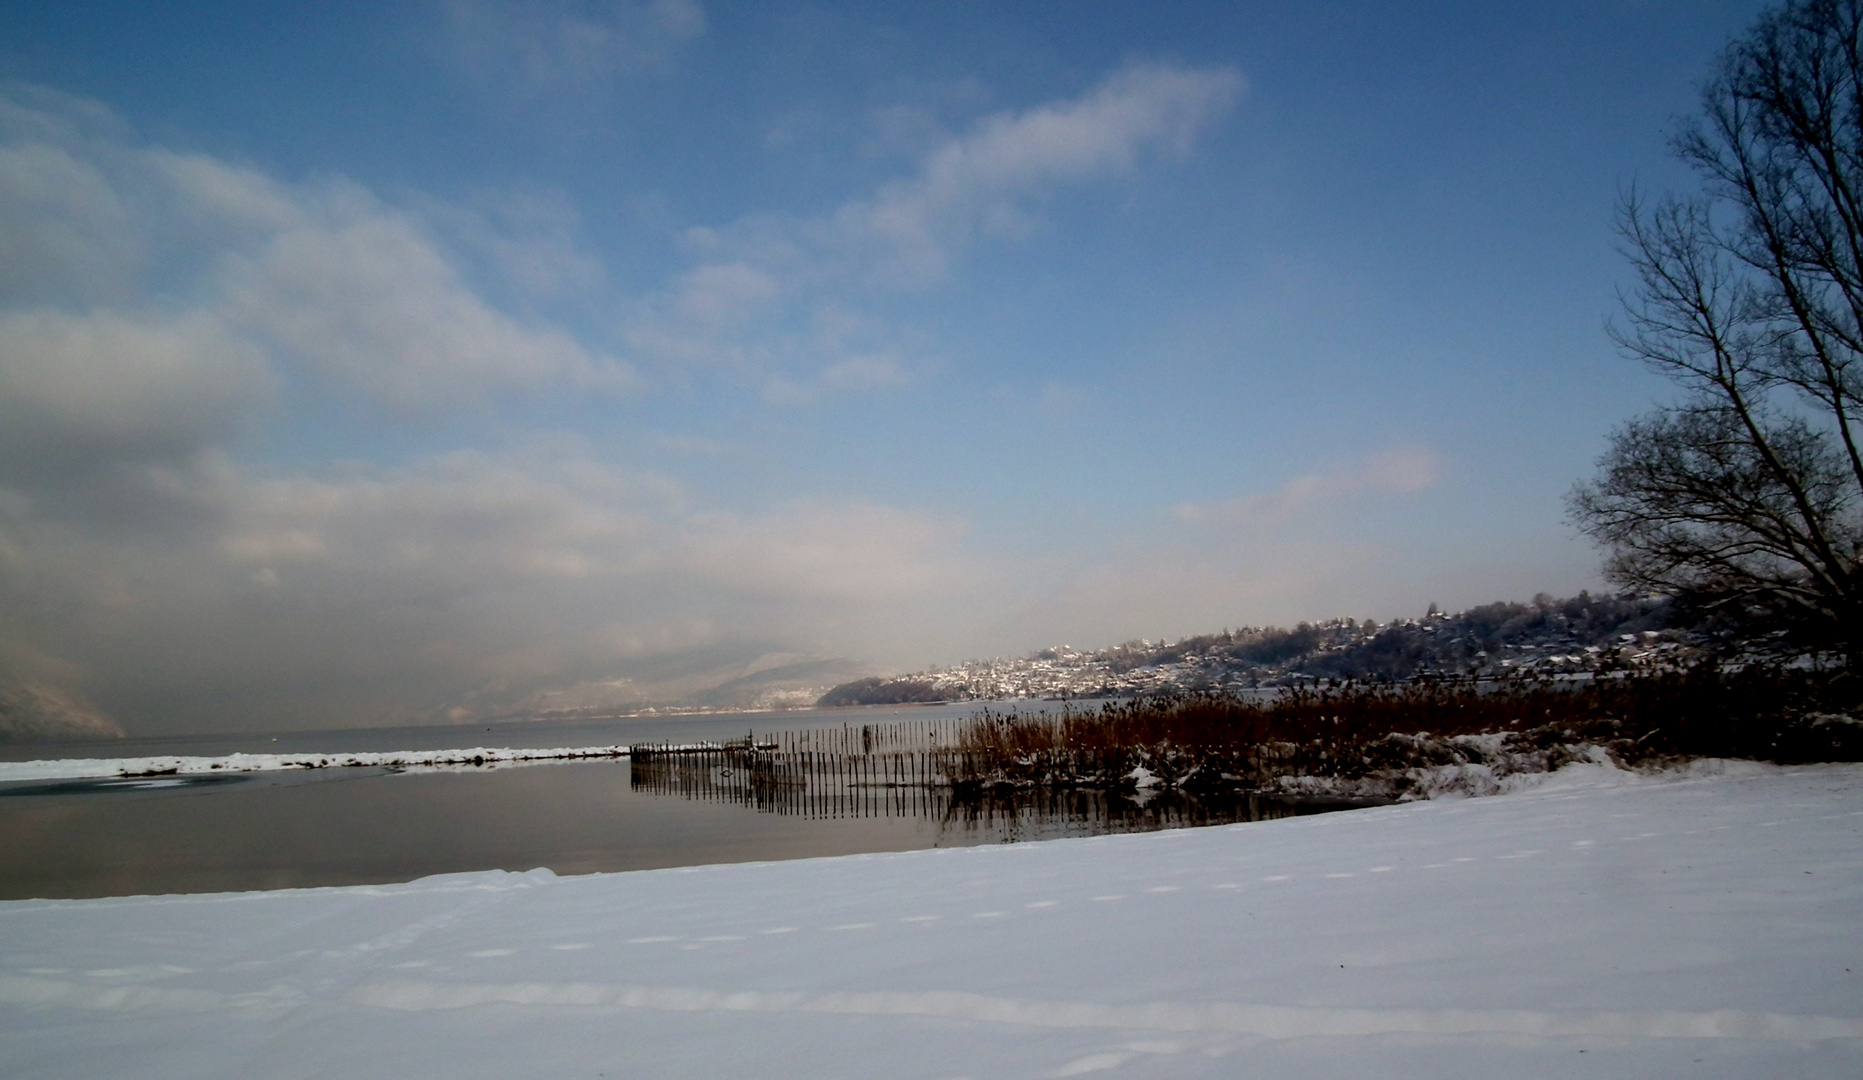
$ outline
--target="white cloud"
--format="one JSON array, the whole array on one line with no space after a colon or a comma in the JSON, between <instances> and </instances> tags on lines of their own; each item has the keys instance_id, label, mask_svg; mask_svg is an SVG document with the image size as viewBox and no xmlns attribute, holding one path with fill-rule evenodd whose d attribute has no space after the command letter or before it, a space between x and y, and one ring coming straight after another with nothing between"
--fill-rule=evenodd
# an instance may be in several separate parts
<instances>
[{"instance_id":1,"label":"white cloud","mask_svg":"<svg viewBox=\"0 0 1863 1080\"><path fill-rule=\"evenodd\" d=\"M41 92L0 95L0 304L19 314L36 311L41 333L59 318L69 341L121 339L132 323L151 333L151 303L165 298L170 320L216 339L207 359L264 354L280 370L296 365L399 411L421 411L478 403L499 392L573 388L626 389L635 378L625 365L591 350L560 328L520 319L497 308L469 283L467 273L418 214L388 206L360 186L339 180L292 186L211 157L140 146L84 103ZM513 236L481 223L478 239L489 244ZM507 240L504 256L518 258L522 237ZM534 275L552 271L532 257ZM175 365L146 370L149 379ZM88 332L74 322L96 320Z\"/></svg>"},{"instance_id":2,"label":"white cloud","mask_svg":"<svg viewBox=\"0 0 1863 1080\"><path fill-rule=\"evenodd\" d=\"M256 252L231 258L224 269L228 311L241 323L325 373L393 407L408 409L451 406L506 389L540 389L554 384L627 386L631 375L613 360L592 356L567 333L545 326L526 326L496 310L463 284L457 270L412 223L384 211L351 219L310 224L278 233Z\"/></svg>"},{"instance_id":3,"label":"white cloud","mask_svg":"<svg viewBox=\"0 0 1863 1080\"><path fill-rule=\"evenodd\" d=\"M306 227L314 214L304 198L252 168L239 166L203 154L181 154L154 146L139 155L136 163L170 187L185 227L193 230L207 244L233 244L239 240ZM345 206L353 213L372 207L374 201L357 186L332 184L322 192L320 201Z\"/></svg>"}]
</instances>

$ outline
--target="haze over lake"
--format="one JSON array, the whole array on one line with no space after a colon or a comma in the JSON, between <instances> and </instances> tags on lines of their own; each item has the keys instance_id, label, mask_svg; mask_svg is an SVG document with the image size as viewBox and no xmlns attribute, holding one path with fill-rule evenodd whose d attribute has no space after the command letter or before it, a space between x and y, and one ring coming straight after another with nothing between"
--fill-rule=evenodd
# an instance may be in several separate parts
<instances>
[{"instance_id":1,"label":"haze over lake","mask_svg":"<svg viewBox=\"0 0 1863 1080\"><path fill-rule=\"evenodd\" d=\"M1663 145L1715 49L1758 9L1752 1L1510 10L1465 4L881 5L451 0L383 10L195 4L182 11L113 2L12 5L0 75L0 730L38 736L390 727L675 704L796 706L836 682L977 658L1341 617L1387 619L1600 586L1595 553L1565 525L1561 496L1600 454L1610 429L1667 391L1599 333L1625 279L1609 211L1627 183L1659 190L1685 178Z\"/></svg>"}]
</instances>

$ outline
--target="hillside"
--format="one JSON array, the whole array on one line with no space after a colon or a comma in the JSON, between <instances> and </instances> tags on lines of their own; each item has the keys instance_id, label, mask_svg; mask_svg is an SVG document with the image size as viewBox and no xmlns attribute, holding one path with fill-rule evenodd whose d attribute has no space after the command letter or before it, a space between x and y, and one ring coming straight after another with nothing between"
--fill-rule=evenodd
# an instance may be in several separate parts
<instances>
[{"instance_id":1,"label":"hillside","mask_svg":"<svg viewBox=\"0 0 1863 1080\"><path fill-rule=\"evenodd\" d=\"M1339 679L1405 680L1421 676L1497 677L1510 674L1566 673L1667 664L1691 656L1702 643L1693 629L1675 625L1676 614L1666 599L1631 595L1599 597L1583 593L1567 600L1540 595L1528 603L1494 603L1451 614L1432 609L1422 617L1385 623L1348 619L1299 624L1293 628L1245 628L1167 642L1139 640L1090 652L1059 646L1019 658L976 660L928 671L884 678L866 678L837 685L819 700L821 706L896 704L935 701L1070 697L1106 697L1185 690L1261 688Z\"/></svg>"}]
</instances>

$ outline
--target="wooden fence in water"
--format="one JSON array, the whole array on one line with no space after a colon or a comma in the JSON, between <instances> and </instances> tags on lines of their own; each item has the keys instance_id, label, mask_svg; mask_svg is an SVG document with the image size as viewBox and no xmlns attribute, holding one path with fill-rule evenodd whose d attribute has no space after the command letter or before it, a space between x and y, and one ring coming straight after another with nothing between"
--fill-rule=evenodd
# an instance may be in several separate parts
<instances>
[{"instance_id":1,"label":"wooden fence in water","mask_svg":"<svg viewBox=\"0 0 1863 1080\"><path fill-rule=\"evenodd\" d=\"M629 748L633 786L646 791L749 806L762 811L819 818L945 816L951 809L953 779L963 776L949 748L957 731L954 722L905 721L784 732L760 741L755 736L709 745L639 744Z\"/></svg>"},{"instance_id":2,"label":"wooden fence in water","mask_svg":"<svg viewBox=\"0 0 1863 1080\"><path fill-rule=\"evenodd\" d=\"M1009 791L991 783L1000 773L1002 748L978 747L976 718L956 721L910 721L794 731L711 744L638 744L630 748L631 784L640 791L747 807L762 812L816 819L855 818L931 818L964 830L1022 827L1037 821L1062 827L1093 821L1091 832L1137 830L1285 816L1299 811L1262 798L1190 800L1175 794L1116 799L1101 791L1042 785ZM1066 763L1069 768L1102 769L1115 763L1115 751L1074 750Z\"/></svg>"}]
</instances>

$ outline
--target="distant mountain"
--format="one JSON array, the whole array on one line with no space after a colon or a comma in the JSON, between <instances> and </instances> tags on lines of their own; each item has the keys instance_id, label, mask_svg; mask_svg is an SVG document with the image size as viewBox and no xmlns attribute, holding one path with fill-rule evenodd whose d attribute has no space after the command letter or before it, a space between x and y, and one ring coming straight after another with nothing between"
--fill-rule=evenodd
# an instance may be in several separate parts
<instances>
[{"instance_id":1,"label":"distant mountain","mask_svg":"<svg viewBox=\"0 0 1863 1080\"><path fill-rule=\"evenodd\" d=\"M1703 642L1691 627L1675 625L1681 615L1665 598L1628 595L1596 597L1583 593L1567 600L1541 595L1529 603L1493 603L1451 615L1432 609L1422 617L1383 624L1346 619L1281 628L1246 628L1168 642L1135 641L1091 652L1060 646L1019 658L981 660L889 678L864 678L835 686L817 702L823 706L895 704L932 701L1110 697L1156 692L1284 686L1338 679L1404 680L1433 675L1495 677L1507 674L1575 672L1662 665L1696 655Z\"/></svg>"},{"instance_id":2,"label":"distant mountain","mask_svg":"<svg viewBox=\"0 0 1863 1080\"><path fill-rule=\"evenodd\" d=\"M872 670L870 665L842 658L808 660L769 669L726 681L710 688L687 695L681 702L685 707L713 710L735 710L805 708L814 706L823 688Z\"/></svg>"},{"instance_id":3,"label":"distant mountain","mask_svg":"<svg viewBox=\"0 0 1863 1080\"><path fill-rule=\"evenodd\" d=\"M712 655L680 656L656 669L638 672L634 678L591 679L533 692L496 719L595 719L642 715L781 710L813 707L824 692L839 684L872 674L874 666L858 660L773 651L742 655Z\"/></svg>"},{"instance_id":4,"label":"distant mountain","mask_svg":"<svg viewBox=\"0 0 1863 1080\"><path fill-rule=\"evenodd\" d=\"M0 742L51 740L77 740L119 738L125 733L80 695L49 683L0 671Z\"/></svg>"}]
</instances>

